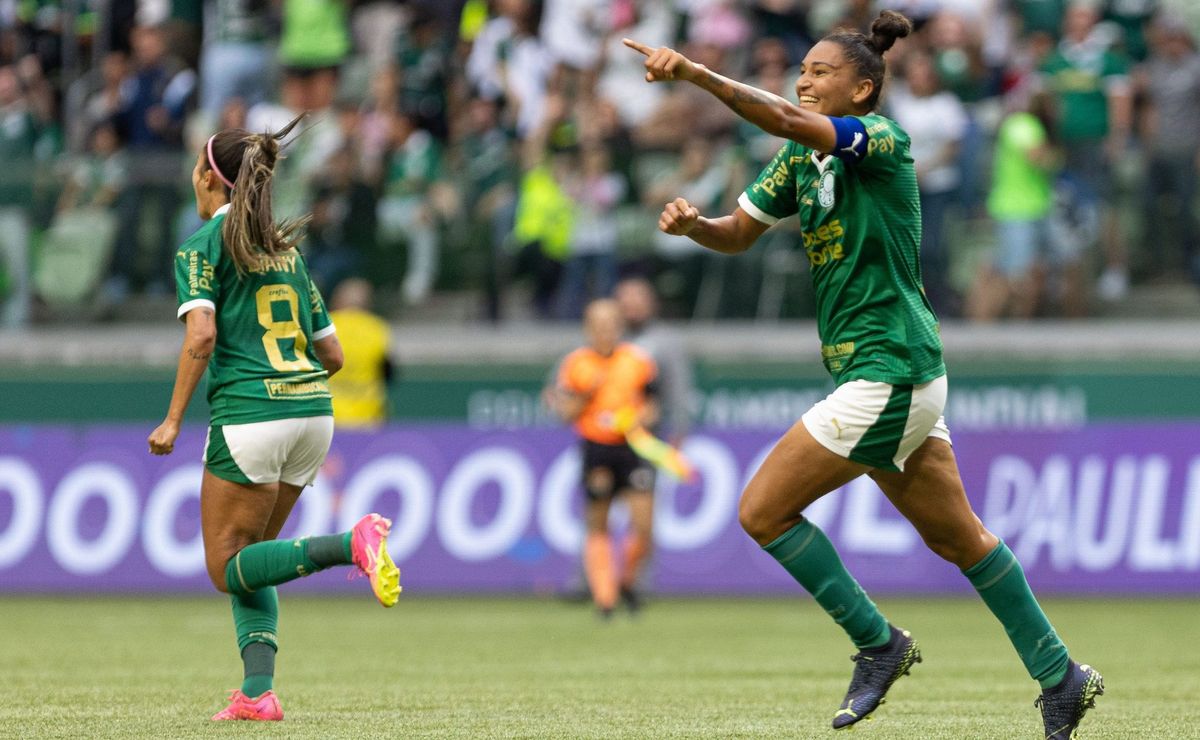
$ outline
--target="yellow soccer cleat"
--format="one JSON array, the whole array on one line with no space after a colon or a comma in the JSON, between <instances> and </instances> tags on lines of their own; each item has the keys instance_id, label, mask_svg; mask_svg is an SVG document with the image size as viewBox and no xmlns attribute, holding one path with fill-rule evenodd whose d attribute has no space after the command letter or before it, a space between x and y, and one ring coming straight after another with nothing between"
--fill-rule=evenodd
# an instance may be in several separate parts
<instances>
[{"instance_id":1,"label":"yellow soccer cleat","mask_svg":"<svg viewBox=\"0 0 1200 740\"><path fill-rule=\"evenodd\" d=\"M400 571L387 552L386 543L391 525L390 520L377 514L373 513L362 517L352 530L351 548L353 563L368 577L375 596L384 607L392 607L397 603L401 588L399 581Z\"/></svg>"}]
</instances>

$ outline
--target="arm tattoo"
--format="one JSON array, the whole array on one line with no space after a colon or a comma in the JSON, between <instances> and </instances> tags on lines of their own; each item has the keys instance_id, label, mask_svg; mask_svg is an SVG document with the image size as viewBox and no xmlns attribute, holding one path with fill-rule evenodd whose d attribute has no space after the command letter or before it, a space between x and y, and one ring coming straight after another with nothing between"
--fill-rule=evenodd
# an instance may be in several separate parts
<instances>
[{"instance_id":1,"label":"arm tattoo","mask_svg":"<svg viewBox=\"0 0 1200 740\"><path fill-rule=\"evenodd\" d=\"M194 313L198 321L210 326L213 323L214 313L210 308L197 308ZM211 358L211 352L201 352L196 350L191 347L187 347L186 352L189 357L194 360L207 360Z\"/></svg>"},{"instance_id":2,"label":"arm tattoo","mask_svg":"<svg viewBox=\"0 0 1200 740\"><path fill-rule=\"evenodd\" d=\"M766 112L757 112L749 110L750 106L764 106L770 108L776 107L780 99L754 87L730 81L706 68L705 87L716 97L737 114L753 123L760 124L756 118Z\"/></svg>"}]
</instances>

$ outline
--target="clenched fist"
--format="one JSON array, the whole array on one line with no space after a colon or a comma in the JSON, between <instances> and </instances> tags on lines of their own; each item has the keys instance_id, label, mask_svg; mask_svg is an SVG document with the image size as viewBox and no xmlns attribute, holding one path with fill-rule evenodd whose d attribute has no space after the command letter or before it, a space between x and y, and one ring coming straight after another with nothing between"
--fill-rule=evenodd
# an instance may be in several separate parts
<instances>
[{"instance_id":1,"label":"clenched fist","mask_svg":"<svg viewBox=\"0 0 1200 740\"><path fill-rule=\"evenodd\" d=\"M687 235L694 227L700 218L700 213L698 209L690 204L683 197L678 197L674 201L667 203L660 217L658 225L659 229L665 233L673 235Z\"/></svg>"},{"instance_id":2,"label":"clenched fist","mask_svg":"<svg viewBox=\"0 0 1200 740\"><path fill-rule=\"evenodd\" d=\"M170 420L164 420L151 434L148 438L149 450L153 455L169 455L173 451L174 445L180 431L178 423Z\"/></svg>"}]
</instances>

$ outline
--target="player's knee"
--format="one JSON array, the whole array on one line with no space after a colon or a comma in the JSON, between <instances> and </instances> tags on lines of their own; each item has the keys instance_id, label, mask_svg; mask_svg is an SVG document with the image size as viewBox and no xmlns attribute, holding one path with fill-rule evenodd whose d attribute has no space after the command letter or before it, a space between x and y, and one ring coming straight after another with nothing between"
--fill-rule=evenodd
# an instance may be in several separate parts
<instances>
[{"instance_id":1,"label":"player's knee","mask_svg":"<svg viewBox=\"0 0 1200 740\"><path fill-rule=\"evenodd\" d=\"M923 538L926 545L934 554L951 563L957 563L961 558L961 548L957 546L956 542L950 538L927 536Z\"/></svg>"},{"instance_id":2,"label":"player's knee","mask_svg":"<svg viewBox=\"0 0 1200 740\"><path fill-rule=\"evenodd\" d=\"M928 548L936 555L962 569L967 568L982 559L980 553L986 554L987 550L984 546L984 541L974 529L967 531L950 531L924 534L923 539Z\"/></svg>"},{"instance_id":3,"label":"player's knee","mask_svg":"<svg viewBox=\"0 0 1200 740\"><path fill-rule=\"evenodd\" d=\"M224 564L217 566L210 564L208 568L208 574L211 582L216 590L222 593L228 593L228 588L225 576L225 568Z\"/></svg>"},{"instance_id":4,"label":"player's knee","mask_svg":"<svg viewBox=\"0 0 1200 740\"><path fill-rule=\"evenodd\" d=\"M608 531L608 514L607 509L600 510L594 507L589 507L585 512L584 520L585 528L588 534L606 534Z\"/></svg>"},{"instance_id":5,"label":"player's knee","mask_svg":"<svg viewBox=\"0 0 1200 740\"><path fill-rule=\"evenodd\" d=\"M759 500L749 488L743 494L739 503L738 516L739 523L744 531L757 542L768 542L775 538L771 534L779 527L779 523L767 508L761 505Z\"/></svg>"},{"instance_id":6,"label":"player's knee","mask_svg":"<svg viewBox=\"0 0 1200 740\"><path fill-rule=\"evenodd\" d=\"M206 553L206 567L211 582L216 590L222 593L229 593L227 577L228 564L242 547L230 547Z\"/></svg>"}]
</instances>

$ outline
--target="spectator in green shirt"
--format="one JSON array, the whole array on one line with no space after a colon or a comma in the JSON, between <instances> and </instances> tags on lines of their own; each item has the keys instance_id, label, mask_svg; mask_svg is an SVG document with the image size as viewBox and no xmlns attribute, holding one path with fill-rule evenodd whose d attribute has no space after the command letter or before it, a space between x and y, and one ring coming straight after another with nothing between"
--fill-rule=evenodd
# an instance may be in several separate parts
<instances>
[{"instance_id":1,"label":"spectator in green shirt","mask_svg":"<svg viewBox=\"0 0 1200 740\"><path fill-rule=\"evenodd\" d=\"M1097 205L1101 213L1101 236L1104 266L1098 289L1101 298L1111 301L1123 297L1128 288L1127 254L1121 239L1121 229L1116 209L1111 206L1113 165L1125 152L1131 127L1132 115L1131 86L1125 60L1109 50L1107 34L1095 33L1098 16L1093 4L1077 0L1070 5L1064 18L1063 37L1058 47L1043 64L1041 69L1047 88L1054 96L1059 116L1059 129L1065 155L1064 175L1076 185L1083 199Z\"/></svg>"},{"instance_id":2,"label":"spectator in green shirt","mask_svg":"<svg viewBox=\"0 0 1200 740\"><path fill-rule=\"evenodd\" d=\"M988 321L1007 316L1024 319L1033 317L1043 297L1046 267L1058 267L1062 273L1067 314L1077 312L1082 290L1082 255L1069 244L1053 242L1050 227L1054 178L1061 159L1053 137L1053 115L1048 97L1039 93L1007 115L998 129L993 162L993 178L986 209L996 224L996 249L981 266L972 289L967 294L966 315L973 320Z\"/></svg>"},{"instance_id":3,"label":"spectator in green shirt","mask_svg":"<svg viewBox=\"0 0 1200 740\"><path fill-rule=\"evenodd\" d=\"M303 89L302 106L303 110L324 110L333 104L338 78L338 70L349 54L351 47L346 0L282 0L282 30L279 48L279 58L286 75L301 80Z\"/></svg>"},{"instance_id":4,"label":"spectator in green shirt","mask_svg":"<svg viewBox=\"0 0 1200 740\"><path fill-rule=\"evenodd\" d=\"M216 0L208 4L204 26L205 36L200 58L201 108L214 121L230 98L241 98L247 107L263 102L266 98L270 80L271 52L268 42L268 0Z\"/></svg>"},{"instance_id":5,"label":"spectator in green shirt","mask_svg":"<svg viewBox=\"0 0 1200 740\"><path fill-rule=\"evenodd\" d=\"M440 256L439 219L436 207L435 185L441 176L441 148L431 134L418 126L415 114L398 109L390 112L390 145L383 174L382 193L377 209L381 246L385 248L404 242L407 249L407 263L402 285L402 296L407 304L416 305L426 300L431 292L439 270Z\"/></svg>"}]
</instances>

